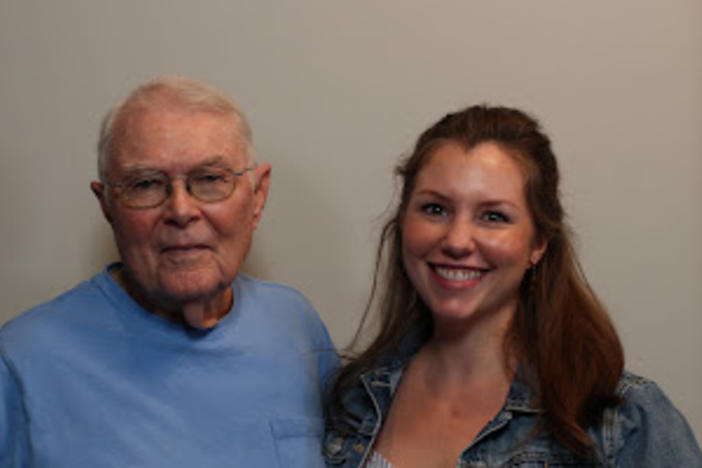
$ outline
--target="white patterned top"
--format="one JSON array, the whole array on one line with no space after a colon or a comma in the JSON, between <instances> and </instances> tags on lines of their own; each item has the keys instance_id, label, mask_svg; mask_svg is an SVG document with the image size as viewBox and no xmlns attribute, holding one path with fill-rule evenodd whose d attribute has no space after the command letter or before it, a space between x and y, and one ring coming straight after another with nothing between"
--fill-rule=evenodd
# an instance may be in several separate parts
<instances>
[{"instance_id":1,"label":"white patterned top","mask_svg":"<svg viewBox=\"0 0 702 468\"><path fill-rule=\"evenodd\" d=\"M377 451L373 451L371 455L365 463L364 468L394 468L392 464L388 461Z\"/></svg>"}]
</instances>

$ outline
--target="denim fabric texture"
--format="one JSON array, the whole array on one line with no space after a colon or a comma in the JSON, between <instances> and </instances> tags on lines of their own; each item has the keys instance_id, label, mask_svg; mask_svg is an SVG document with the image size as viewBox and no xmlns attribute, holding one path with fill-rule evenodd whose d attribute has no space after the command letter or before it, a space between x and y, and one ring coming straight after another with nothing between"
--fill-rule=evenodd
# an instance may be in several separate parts
<instances>
[{"instance_id":1,"label":"denim fabric texture","mask_svg":"<svg viewBox=\"0 0 702 468\"><path fill-rule=\"evenodd\" d=\"M597 447L597 452L592 460L579 459L551 437L543 433L532 433L541 409L534 403L535 392L518 378L513 381L502 409L481 431L473 441L468 441L455 466L460 467L566 467L585 466L627 467L702 467L702 454L689 425L655 383L625 371L618 384L617 392L624 400L620 406L606 410L600 424L590 428L588 432ZM371 455L373 446L409 358L402 358L401 354L382 361L378 367L362 375L359 384L344 396L343 403L350 414L344 418L354 430L350 435L328 431L325 438L325 458L328 467L349 468L362 467Z\"/></svg>"}]
</instances>

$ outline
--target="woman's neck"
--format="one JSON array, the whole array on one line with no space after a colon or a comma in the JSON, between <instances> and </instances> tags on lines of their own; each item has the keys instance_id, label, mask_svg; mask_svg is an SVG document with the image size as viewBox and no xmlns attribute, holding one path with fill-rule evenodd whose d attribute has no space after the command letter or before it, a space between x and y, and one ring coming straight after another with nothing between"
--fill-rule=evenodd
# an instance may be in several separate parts
<instances>
[{"instance_id":1,"label":"woman's neck","mask_svg":"<svg viewBox=\"0 0 702 468\"><path fill-rule=\"evenodd\" d=\"M429 365L428 371L448 382L458 382L470 379L511 382L516 368L516 356L510 354L505 344L505 338L516 311L516 305L479 316L474 316L463 320L435 317L433 334L420 352Z\"/></svg>"}]
</instances>

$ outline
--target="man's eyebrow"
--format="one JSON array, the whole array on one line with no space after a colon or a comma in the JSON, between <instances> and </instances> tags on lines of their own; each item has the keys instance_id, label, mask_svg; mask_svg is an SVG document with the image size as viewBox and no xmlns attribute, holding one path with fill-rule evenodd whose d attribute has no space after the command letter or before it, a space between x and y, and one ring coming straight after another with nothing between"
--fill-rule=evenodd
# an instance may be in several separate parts
<instances>
[{"instance_id":1,"label":"man's eyebrow","mask_svg":"<svg viewBox=\"0 0 702 468\"><path fill-rule=\"evenodd\" d=\"M211 166L219 166L226 165L225 161L225 157L221 155L216 155L201 162L195 166L195 168Z\"/></svg>"},{"instance_id":2,"label":"man's eyebrow","mask_svg":"<svg viewBox=\"0 0 702 468\"><path fill-rule=\"evenodd\" d=\"M153 167L139 163L130 165L126 166L119 171L126 174L136 173L147 172L164 172Z\"/></svg>"},{"instance_id":3,"label":"man's eyebrow","mask_svg":"<svg viewBox=\"0 0 702 468\"><path fill-rule=\"evenodd\" d=\"M208 167L227 167L226 158L221 155L215 155L198 163L190 170L196 170ZM130 173L153 172L161 172L165 173L166 171L138 162L133 164L125 166L121 171L121 172L129 174Z\"/></svg>"}]
</instances>

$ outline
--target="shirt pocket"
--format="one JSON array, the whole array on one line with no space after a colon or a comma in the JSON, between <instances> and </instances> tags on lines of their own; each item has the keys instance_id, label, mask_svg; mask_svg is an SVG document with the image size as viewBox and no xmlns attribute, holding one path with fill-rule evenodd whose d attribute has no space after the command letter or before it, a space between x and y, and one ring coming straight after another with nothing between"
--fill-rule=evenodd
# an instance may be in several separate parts
<instances>
[{"instance_id":1,"label":"shirt pocket","mask_svg":"<svg viewBox=\"0 0 702 468\"><path fill-rule=\"evenodd\" d=\"M281 467L324 468L321 443L324 432L324 421L320 418L278 418L270 421L270 428L275 443L278 460Z\"/></svg>"}]
</instances>

